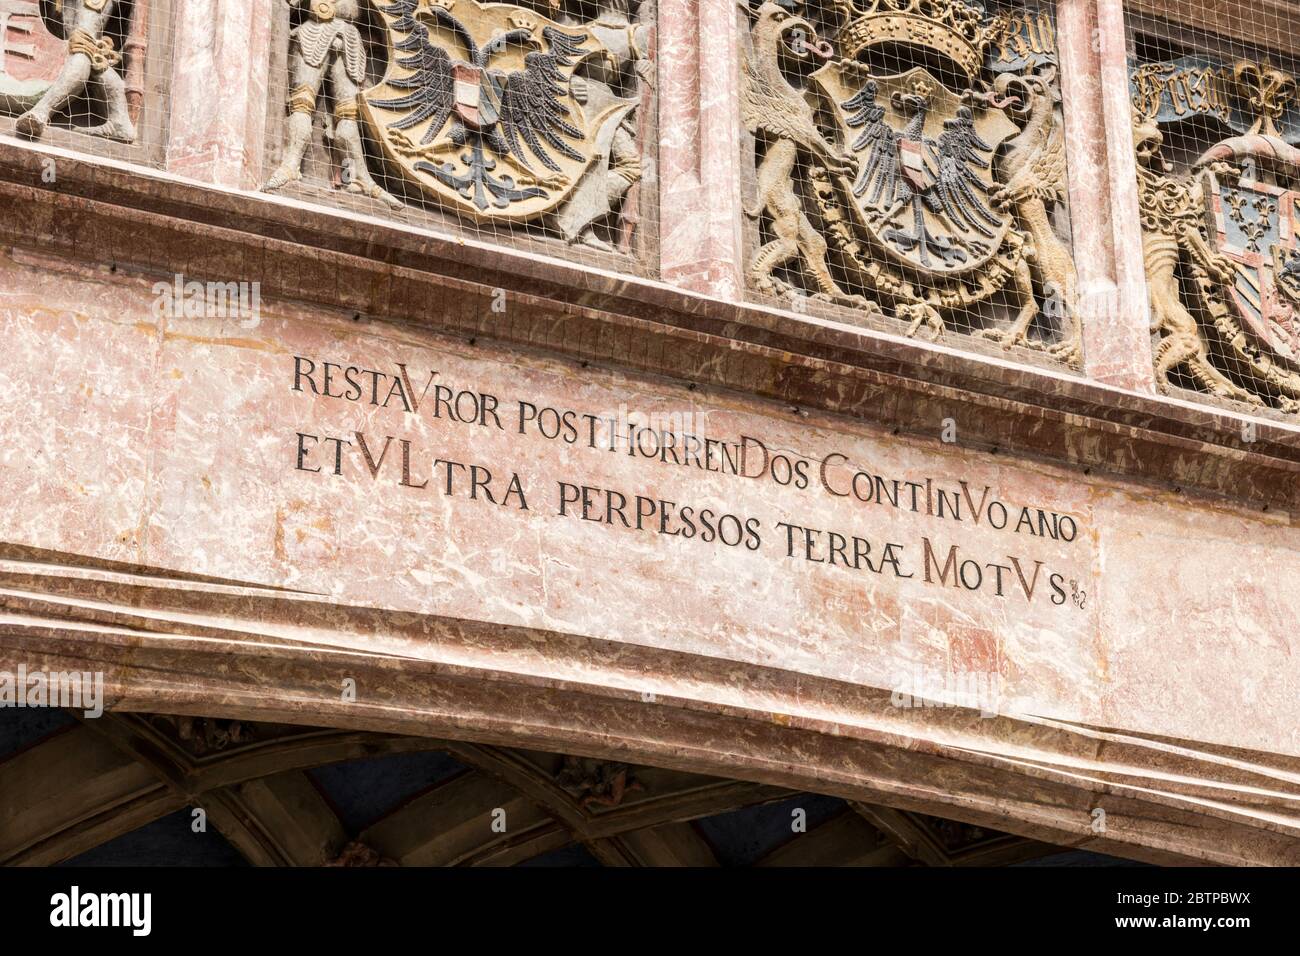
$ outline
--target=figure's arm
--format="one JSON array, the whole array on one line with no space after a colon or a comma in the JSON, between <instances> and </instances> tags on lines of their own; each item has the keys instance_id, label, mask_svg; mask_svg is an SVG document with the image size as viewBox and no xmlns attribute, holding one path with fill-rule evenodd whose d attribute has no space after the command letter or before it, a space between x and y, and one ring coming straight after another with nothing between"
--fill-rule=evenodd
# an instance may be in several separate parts
<instances>
[{"instance_id":1,"label":"figure's arm","mask_svg":"<svg viewBox=\"0 0 1300 956\"><path fill-rule=\"evenodd\" d=\"M1236 268L1233 262L1217 250L1211 248L1194 225L1188 224L1181 228L1183 243L1192 255L1193 259L1204 268L1215 281L1223 285L1230 285L1236 282Z\"/></svg>"}]
</instances>

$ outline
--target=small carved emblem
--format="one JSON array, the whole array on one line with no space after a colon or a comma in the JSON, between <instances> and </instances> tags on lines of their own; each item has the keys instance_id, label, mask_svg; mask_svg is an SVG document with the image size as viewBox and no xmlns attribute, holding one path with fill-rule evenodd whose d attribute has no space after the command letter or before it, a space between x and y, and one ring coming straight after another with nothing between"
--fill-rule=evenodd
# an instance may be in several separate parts
<instances>
[{"instance_id":1,"label":"small carved emblem","mask_svg":"<svg viewBox=\"0 0 1300 956\"><path fill-rule=\"evenodd\" d=\"M344 846L338 856L323 864L327 867L354 868L398 867L399 863L382 855L372 848L358 841L351 841Z\"/></svg>"},{"instance_id":2,"label":"small carved emblem","mask_svg":"<svg viewBox=\"0 0 1300 956\"><path fill-rule=\"evenodd\" d=\"M595 806L615 807L620 806L628 792L643 790L642 785L633 778L631 768L626 764L565 755L563 764L556 779L560 786L579 799L584 808Z\"/></svg>"}]
</instances>

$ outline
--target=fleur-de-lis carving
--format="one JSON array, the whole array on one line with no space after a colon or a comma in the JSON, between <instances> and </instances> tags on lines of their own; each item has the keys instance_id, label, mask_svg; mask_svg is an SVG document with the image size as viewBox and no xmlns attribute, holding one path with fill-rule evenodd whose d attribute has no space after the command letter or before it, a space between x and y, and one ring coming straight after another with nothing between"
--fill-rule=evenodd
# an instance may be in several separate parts
<instances>
[{"instance_id":1,"label":"fleur-de-lis carving","mask_svg":"<svg viewBox=\"0 0 1300 956\"><path fill-rule=\"evenodd\" d=\"M1226 195L1225 202L1230 206L1231 210L1230 216L1232 220L1238 223L1244 223L1245 221L1243 210L1247 203L1246 198L1238 191L1233 190Z\"/></svg>"},{"instance_id":2,"label":"fleur-de-lis carving","mask_svg":"<svg viewBox=\"0 0 1300 956\"><path fill-rule=\"evenodd\" d=\"M1234 76L1256 119L1249 133L1279 137L1281 135L1277 123L1289 104L1296 99L1298 90L1297 81L1294 77L1276 68L1266 59L1262 64L1253 61L1241 60L1234 65Z\"/></svg>"},{"instance_id":3,"label":"fleur-de-lis carving","mask_svg":"<svg viewBox=\"0 0 1300 956\"><path fill-rule=\"evenodd\" d=\"M1247 240L1246 246L1249 251L1256 252L1260 251L1260 241L1267 232L1268 229L1266 224L1257 220L1248 223L1244 223L1242 228Z\"/></svg>"}]
</instances>

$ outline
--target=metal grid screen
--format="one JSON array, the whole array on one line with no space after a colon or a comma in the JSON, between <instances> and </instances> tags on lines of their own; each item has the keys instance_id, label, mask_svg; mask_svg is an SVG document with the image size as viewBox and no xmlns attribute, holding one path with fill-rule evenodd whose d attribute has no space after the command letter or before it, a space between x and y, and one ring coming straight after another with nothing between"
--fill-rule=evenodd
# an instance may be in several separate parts
<instances>
[{"instance_id":1,"label":"metal grid screen","mask_svg":"<svg viewBox=\"0 0 1300 956\"><path fill-rule=\"evenodd\" d=\"M1208 396L1246 408L1300 412L1300 192L1300 99L1297 95L1297 29L1300 7L1277 0L1205 4L1136 2L1128 11L1130 86L1156 378L1162 390Z\"/></svg>"},{"instance_id":2,"label":"metal grid screen","mask_svg":"<svg viewBox=\"0 0 1300 956\"><path fill-rule=\"evenodd\" d=\"M166 0L0 0L0 130L20 137L154 165L162 165L165 138L167 77L171 63L168 6Z\"/></svg>"},{"instance_id":3,"label":"metal grid screen","mask_svg":"<svg viewBox=\"0 0 1300 956\"><path fill-rule=\"evenodd\" d=\"M749 136L743 147L750 162L748 286L757 297L796 311L816 310L846 321L994 350L1078 365L1082 356L1068 206L1068 183L1053 7L1045 3L979 3L968 0L749 0L743 11L742 119Z\"/></svg>"},{"instance_id":4,"label":"metal grid screen","mask_svg":"<svg viewBox=\"0 0 1300 956\"><path fill-rule=\"evenodd\" d=\"M271 136L264 189L449 232L619 270L646 273L655 256L653 49L653 0L517 0L508 4L467 0L286 0L273 65Z\"/></svg>"}]
</instances>

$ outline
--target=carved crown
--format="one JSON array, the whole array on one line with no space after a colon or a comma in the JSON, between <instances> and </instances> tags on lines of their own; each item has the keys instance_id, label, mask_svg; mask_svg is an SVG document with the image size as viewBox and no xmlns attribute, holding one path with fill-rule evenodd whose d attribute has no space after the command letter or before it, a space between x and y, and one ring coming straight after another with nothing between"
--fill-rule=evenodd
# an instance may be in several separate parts
<instances>
[{"instance_id":1,"label":"carved crown","mask_svg":"<svg viewBox=\"0 0 1300 956\"><path fill-rule=\"evenodd\" d=\"M840 35L845 56L855 58L861 53L874 47L898 43L909 44L935 50L954 62L970 76L976 76L982 67L985 36L983 7L969 0L854 0L854 7L862 14L846 26Z\"/></svg>"}]
</instances>

